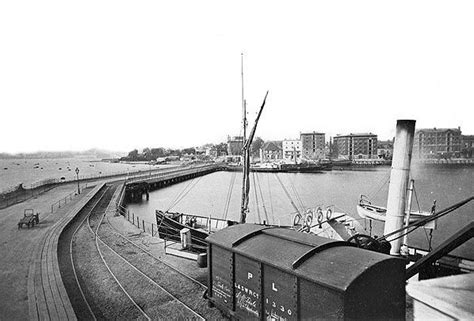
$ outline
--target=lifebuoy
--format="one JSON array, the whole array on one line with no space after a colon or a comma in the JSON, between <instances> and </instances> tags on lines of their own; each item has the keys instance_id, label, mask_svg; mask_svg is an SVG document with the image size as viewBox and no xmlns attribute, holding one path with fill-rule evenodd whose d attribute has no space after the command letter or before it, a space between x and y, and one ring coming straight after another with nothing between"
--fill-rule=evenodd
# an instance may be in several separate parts
<instances>
[{"instance_id":1,"label":"lifebuoy","mask_svg":"<svg viewBox=\"0 0 474 321\"><path fill-rule=\"evenodd\" d=\"M299 213L295 215L293 222L293 226L297 226L301 224L300 223L301 219L302 219L300 214Z\"/></svg>"},{"instance_id":2,"label":"lifebuoy","mask_svg":"<svg viewBox=\"0 0 474 321\"><path fill-rule=\"evenodd\" d=\"M329 221L331 219L332 215L332 210L329 208L327 208L326 213L326 219Z\"/></svg>"},{"instance_id":3,"label":"lifebuoy","mask_svg":"<svg viewBox=\"0 0 474 321\"><path fill-rule=\"evenodd\" d=\"M322 224L323 220L323 213L321 208L319 206L316 210L317 216L317 220L319 224Z\"/></svg>"},{"instance_id":4,"label":"lifebuoy","mask_svg":"<svg viewBox=\"0 0 474 321\"><path fill-rule=\"evenodd\" d=\"M313 219L313 217L312 213L310 213L306 215L305 220L305 224L307 227L311 227Z\"/></svg>"}]
</instances>

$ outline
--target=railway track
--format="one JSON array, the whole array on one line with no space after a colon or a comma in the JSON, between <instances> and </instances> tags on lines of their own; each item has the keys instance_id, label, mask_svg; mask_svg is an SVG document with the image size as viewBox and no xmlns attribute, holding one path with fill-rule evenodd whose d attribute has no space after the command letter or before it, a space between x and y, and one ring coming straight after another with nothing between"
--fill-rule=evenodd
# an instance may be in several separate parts
<instances>
[{"instance_id":1,"label":"railway track","mask_svg":"<svg viewBox=\"0 0 474 321\"><path fill-rule=\"evenodd\" d=\"M84 210L79 217L69 238L71 268L69 274L69 284L68 295L74 292L72 302L79 319L189 319L198 320L222 318L219 310L207 308L207 302L202 296L206 288L204 284L182 273L140 248L129 239L113 229L106 216L109 211L109 204L116 187L107 186Z\"/></svg>"},{"instance_id":2,"label":"railway track","mask_svg":"<svg viewBox=\"0 0 474 321\"><path fill-rule=\"evenodd\" d=\"M224 318L217 309L210 309L207 304L207 300L202 297L207 288L204 284L164 262L132 241L127 237L121 234L112 227L112 225L104 221L99 232L103 241L125 260L131 263L138 269L144 273L148 277L157 283L186 306L201 316L206 319Z\"/></svg>"}]
</instances>

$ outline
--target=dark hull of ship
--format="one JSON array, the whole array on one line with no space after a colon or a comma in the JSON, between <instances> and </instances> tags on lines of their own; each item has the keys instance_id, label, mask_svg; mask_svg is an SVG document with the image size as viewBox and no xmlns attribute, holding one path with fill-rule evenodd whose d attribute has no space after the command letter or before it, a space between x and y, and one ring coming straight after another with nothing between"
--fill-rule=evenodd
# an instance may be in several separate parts
<instances>
[{"instance_id":1,"label":"dark hull of ship","mask_svg":"<svg viewBox=\"0 0 474 321\"><path fill-rule=\"evenodd\" d=\"M180 231L185 228L190 229L193 246L193 249L199 252L206 252L207 244L205 240L209 235L209 234L201 230L195 229L190 226L183 224L179 221L179 215L175 215L169 216L161 211L156 211L156 220L158 228L158 234L161 239L170 240L177 242L181 242L181 238Z\"/></svg>"},{"instance_id":2,"label":"dark hull of ship","mask_svg":"<svg viewBox=\"0 0 474 321\"><path fill-rule=\"evenodd\" d=\"M158 210L155 211L158 233L160 238L177 242L181 242L181 238L180 231L185 228L189 229L191 234L191 250L198 252L205 252L207 247L207 243L205 240L209 235L209 231L222 228L236 224L238 222L228 220L181 213L165 212Z\"/></svg>"},{"instance_id":3,"label":"dark hull of ship","mask_svg":"<svg viewBox=\"0 0 474 321\"><path fill-rule=\"evenodd\" d=\"M276 168L256 167L250 167L250 172L256 172L279 173L320 173L324 171L331 170L331 165L317 165L309 164L311 165L289 164L284 164ZM242 166L227 166L227 171L237 171L242 172Z\"/></svg>"}]
</instances>

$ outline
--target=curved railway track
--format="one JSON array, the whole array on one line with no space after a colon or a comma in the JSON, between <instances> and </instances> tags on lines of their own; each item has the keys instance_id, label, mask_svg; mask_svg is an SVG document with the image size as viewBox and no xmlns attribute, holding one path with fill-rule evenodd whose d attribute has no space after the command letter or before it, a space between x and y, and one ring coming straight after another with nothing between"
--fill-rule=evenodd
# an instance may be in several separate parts
<instances>
[{"instance_id":1,"label":"curved railway track","mask_svg":"<svg viewBox=\"0 0 474 321\"><path fill-rule=\"evenodd\" d=\"M66 287L78 319L107 319L111 318L138 319L196 319L200 320L222 318L219 310L209 308L203 296L206 286L197 280L183 273L154 256L122 234L111 225L107 216L109 208L116 186L107 186L88 205L69 228L67 240L69 264L68 277L62 279L68 280Z\"/></svg>"}]
</instances>

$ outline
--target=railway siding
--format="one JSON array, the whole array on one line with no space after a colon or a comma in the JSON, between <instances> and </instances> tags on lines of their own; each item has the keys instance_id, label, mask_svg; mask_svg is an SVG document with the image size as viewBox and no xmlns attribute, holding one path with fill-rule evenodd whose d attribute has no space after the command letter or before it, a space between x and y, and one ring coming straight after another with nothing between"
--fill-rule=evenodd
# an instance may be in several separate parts
<instances>
[{"instance_id":1,"label":"railway siding","mask_svg":"<svg viewBox=\"0 0 474 321\"><path fill-rule=\"evenodd\" d=\"M35 257L30 266L28 277L28 294L29 316L30 320L75 320L77 319L63 283L59 269L57 252L59 236L67 225L94 196L97 192L103 188L104 184L100 184L91 190L86 197L82 199L65 215L52 226L45 234L35 248Z\"/></svg>"}]
</instances>

